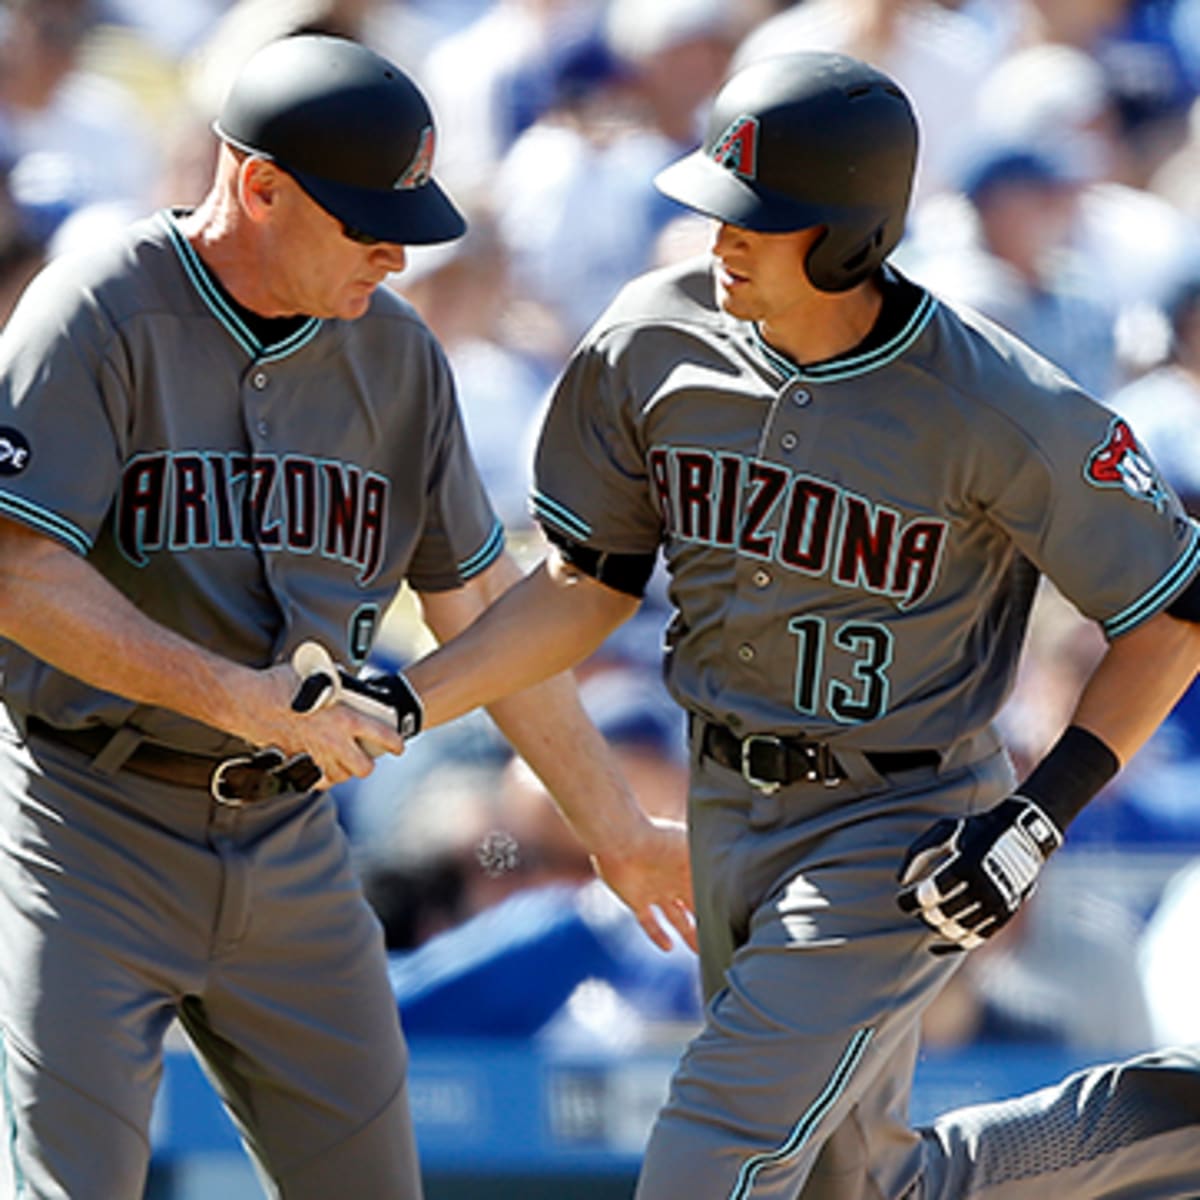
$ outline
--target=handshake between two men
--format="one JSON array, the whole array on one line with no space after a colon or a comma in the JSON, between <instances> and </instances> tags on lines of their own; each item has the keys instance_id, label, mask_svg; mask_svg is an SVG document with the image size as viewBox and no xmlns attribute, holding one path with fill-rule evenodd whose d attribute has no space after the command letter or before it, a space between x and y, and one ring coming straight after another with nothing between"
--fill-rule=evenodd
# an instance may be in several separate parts
<instances>
[{"instance_id":1,"label":"handshake between two men","mask_svg":"<svg viewBox=\"0 0 1200 1200\"><path fill-rule=\"evenodd\" d=\"M291 658L291 667L299 681L291 701L292 711L306 715L336 704L344 704L392 730L406 740L420 732L424 714L420 698L401 673L355 676L338 665L324 646L311 640L298 646ZM245 799L247 777L264 780L259 792L265 796L283 790L306 791L320 784L325 773L308 753L288 755L278 748L271 746L226 760L215 770L211 785L214 798L226 802ZM368 736L358 739L363 751L375 759L393 748Z\"/></svg>"}]
</instances>

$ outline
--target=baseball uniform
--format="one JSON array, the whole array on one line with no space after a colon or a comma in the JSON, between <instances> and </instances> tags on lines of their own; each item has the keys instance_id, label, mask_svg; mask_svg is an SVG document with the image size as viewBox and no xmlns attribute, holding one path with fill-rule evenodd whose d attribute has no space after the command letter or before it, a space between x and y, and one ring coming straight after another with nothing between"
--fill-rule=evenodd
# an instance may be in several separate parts
<instances>
[{"instance_id":1,"label":"baseball uniform","mask_svg":"<svg viewBox=\"0 0 1200 1200\"><path fill-rule=\"evenodd\" d=\"M17 1196L105 1200L141 1194L148 1156L147 1129L166 1025L178 1015L242 1130L273 1196L418 1197L420 1190L405 1092L405 1051L386 974L379 926L362 897L328 794L289 791L249 806L216 802L207 790L134 771L136 763L195 768L248 748L211 727L89 687L10 643L0 642L0 940L0 1089L7 1131L0 1152ZM286 660L301 641L316 639L348 665L366 659L383 613L404 580L427 592L459 587L497 559L504 539L469 455L447 365L435 340L405 301L380 288L361 319L260 321L231 300L182 235L172 214L162 212L95 254L56 260L30 287L0 340L0 513L72 548L151 618L237 662L259 667Z\"/></svg>"},{"instance_id":2,"label":"baseball uniform","mask_svg":"<svg viewBox=\"0 0 1200 1200\"><path fill-rule=\"evenodd\" d=\"M721 311L708 262L689 262L633 281L584 339L558 382L538 448L535 511L568 557L664 556L675 613L667 633L665 680L692 724L691 842L708 1019L684 1055L649 1143L638 1200L766 1200L989 1196L1188 1196L1200 1193L1200 1072L1194 1052L1096 1073L1027 1103L949 1119L923 1134L908 1128L906 1110L921 1013L962 959L928 954L933 934L895 909L896 871L906 848L937 818L985 811L1012 791L1015 776L992 722L1008 694L1040 574L1116 639L1167 606L1200 570L1200 535L1124 423L1083 394L1054 367L985 319L953 310L888 268L883 311L870 337L841 357L801 368L766 343L755 325Z\"/></svg>"}]
</instances>

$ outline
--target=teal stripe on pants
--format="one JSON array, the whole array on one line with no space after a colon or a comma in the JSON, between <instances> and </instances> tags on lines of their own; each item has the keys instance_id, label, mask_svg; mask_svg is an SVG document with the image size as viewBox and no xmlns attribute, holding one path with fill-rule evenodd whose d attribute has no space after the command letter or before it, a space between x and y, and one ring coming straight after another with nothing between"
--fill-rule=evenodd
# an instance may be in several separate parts
<instances>
[{"instance_id":1,"label":"teal stripe on pants","mask_svg":"<svg viewBox=\"0 0 1200 1200\"><path fill-rule=\"evenodd\" d=\"M751 1193L755 1179L762 1169L781 1162L801 1149L815 1128L837 1101L864 1055L873 1032L870 1028L857 1031L851 1039L821 1093L800 1118L785 1141L775 1150L752 1156L743 1165L728 1200L745 1200Z\"/></svg>"}]
</instances>

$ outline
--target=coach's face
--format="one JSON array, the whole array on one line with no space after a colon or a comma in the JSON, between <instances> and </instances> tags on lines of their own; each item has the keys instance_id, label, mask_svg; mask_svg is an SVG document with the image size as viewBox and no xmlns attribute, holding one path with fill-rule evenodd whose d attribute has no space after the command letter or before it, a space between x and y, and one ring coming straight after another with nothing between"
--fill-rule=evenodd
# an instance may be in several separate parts
<instances>
[{"instance_id":1,"label":"coach's face","mask_svg":"<svg viewBox=\"0 0 1200 1200\"><path fill-rule=\"evenodd\" d=\"M271 217L262 227L267 260L270 264L272 296L279 315L302 314L323 318L354 319L366 313L372 292L390 274L402 271L406 263L405 247L396 243L376 242L367 245L348 234L342 222L320 206L287 173L277 170Z\"/></svg>"},{"instance_id":2,"label":"coach's face","mask_svg":"<svg viewBox=\"0 0 1200 1200\"><path fill-rule=\"evenodd\" d=\"M762 322L779 321L811 300L815 290L809 281L805 268L806 256L821 232L820 227L785 233L761 233L725 223L717 225L712 250L718 302L725 311L738 319Z\"/></svg>"}]
</instances>

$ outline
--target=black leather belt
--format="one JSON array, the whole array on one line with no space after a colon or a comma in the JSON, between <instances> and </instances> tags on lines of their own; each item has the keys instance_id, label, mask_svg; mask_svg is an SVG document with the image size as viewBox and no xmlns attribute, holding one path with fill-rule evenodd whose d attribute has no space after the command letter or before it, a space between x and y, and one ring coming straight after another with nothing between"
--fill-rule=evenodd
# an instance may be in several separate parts
<instances>
[{"instance_id":1,"label":"black leather belt","mask_svg":"<svg viewBox=\"0 0 1200 1200\"><path fill-rule=\"evenodd\" d=\"M177 786L203 789L220 801L233 804L266 799L290 791L306 791L315 785L320 773L308 758L285 764L276 752L266 752L243 760L192 753L143 742L121 764L121 770ZM102 752L114 735L115 730L95 726L78 729L62 729L31 716L26 721L27 730L37 736L59 743L93 758Z\"/></svg>"},{"instance_id":2,"label":"black leather belt","mask_svg":"<svg viewBox=\"0 0 1200 1200\"><path fill-rule=\"evenodd\" d=\"M772 790L801 781L819 782L833 787L848 777L829 744L801 737L783 737L766 734L756 734L740 737L724 726L703 722L700 752L721 765L738 772L750 783L765 790ZM875 771L887 776L922 767L938 766L941 760L940 752L930 749L920 749L910 751L862 752Z\"/></svg>"}]
</instances>

